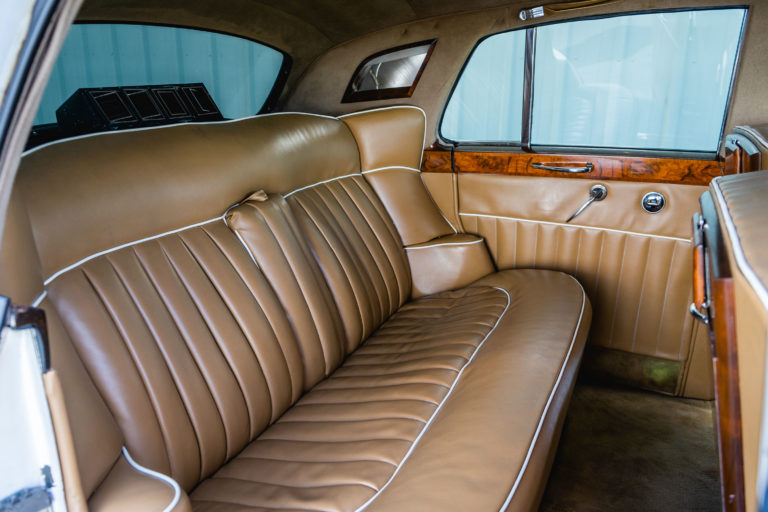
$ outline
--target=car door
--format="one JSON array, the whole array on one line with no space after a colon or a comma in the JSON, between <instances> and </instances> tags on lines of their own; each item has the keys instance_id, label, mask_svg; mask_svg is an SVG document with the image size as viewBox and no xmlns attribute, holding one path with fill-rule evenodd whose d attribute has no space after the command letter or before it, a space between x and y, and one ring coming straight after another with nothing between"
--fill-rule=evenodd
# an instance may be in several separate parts
<instances>
[{"instance_id":1,"label":"car door","mask_svg":"<svg viewBox=\"0 0 768 512\"><path fill-rule=\"evenodd\" d=\"M595 309L585 366L588 373L609 376L634 385L673 394L704 398L712 398L711 362L706 330L688 313L691 300L691 218L710 179L723 173L718 156L747 11L740 8L646 13L567 21L492 35L480 41L468 59L444 111L436 143L424 154L423 179L447 216L458 228L483 235L498 268L547 268L572 273L584 284Z\"/></svg>"}]
</instances>

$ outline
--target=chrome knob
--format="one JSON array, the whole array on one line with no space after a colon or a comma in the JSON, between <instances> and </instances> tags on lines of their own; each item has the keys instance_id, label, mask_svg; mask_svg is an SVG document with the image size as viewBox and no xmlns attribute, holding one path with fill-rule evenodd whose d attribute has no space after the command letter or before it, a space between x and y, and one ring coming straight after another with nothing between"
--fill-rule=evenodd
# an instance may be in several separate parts
<instances>
[{"instance_id":1,"label":"chrome knob","mask_svg":"<svg viewBox=\"0 0 768 512\"><path fill-rule=\"evenodd\" d=\"M666 202L665 197L661 193L655 192L650 192L645 194L641 202L642 207L646 212L654 214L659 212L663 210L665 206Z\"/></svg>"}]
</instances>

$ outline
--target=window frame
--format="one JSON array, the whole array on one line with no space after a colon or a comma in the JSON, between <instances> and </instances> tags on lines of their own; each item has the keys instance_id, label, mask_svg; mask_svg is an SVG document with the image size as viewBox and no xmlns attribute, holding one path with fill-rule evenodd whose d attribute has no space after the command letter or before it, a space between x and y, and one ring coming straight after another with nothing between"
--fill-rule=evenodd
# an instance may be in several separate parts
<instances>
[{"instance_id":1,"label":"window frame","mask_svg":"<svg viewBox=\"0 0 768 512\"><path fill-rule=\"evenodd\" d=\"M411 97L428 63L437 43L437 38L433 38L386 49L372 54L364 58L355 69L351 76L342 98L341 103L349 103L403 98L407 98ZM409 87L402 87L361 91L354 91L353 86L356 78L365 65L370 61L379 57L400 51L425 45L429 45L423 61L412 83Z\"/></svg>"},{"instance_id":2,"label":"window frame","mask_svg":"<svg viewBox=\"0 0 768 512\"><path fill-rule=\"evenodd\" d=\"M461 68L443 106L437 126L436 145L437 149L484 152L518 152L553 154L587 154L621 156L644 156L709 160L716 160L725 138L725 131L733 101L734 88L740 69L744 40L751 11L750 5L722 5L718 6L686 7L666 9L639 10L578 17L561 20L527 24L514 28L488 34L478 39ZM717 149L713 151L693 151L646 148L632 148L593 146L544 145L531 145L531 133L533 115L536 33L538 27L592 20L613 18L647 14L727 10L743 9L745 13L740 29L738 44L719 135ZM525 38L524 76L521 141L498 142L468 141L456 141L443 136L442 127L447 108L464 73L479 46L486 40L497 35L524 30Z\"/></svg>"},{"instance_id":3,"label":"window frame","mask_svg":"<svg viewBox=\"0 0 768 512\"><path fill-rule=\"evenodd\" d=\"M169 23L100 19L87 20L77 20L71 25L85 25L106 24L119 25L152 26L192 30L223 35L237 38L249 41L269 48L280 53L283 59L274 84L260 110L253 115L258 115L273 112L277 104L278 100L284 89L291 71L293 63L292 57L285 51L268 43L246 36L225 31L200 27Z\"/></svg>"}]
</instances>

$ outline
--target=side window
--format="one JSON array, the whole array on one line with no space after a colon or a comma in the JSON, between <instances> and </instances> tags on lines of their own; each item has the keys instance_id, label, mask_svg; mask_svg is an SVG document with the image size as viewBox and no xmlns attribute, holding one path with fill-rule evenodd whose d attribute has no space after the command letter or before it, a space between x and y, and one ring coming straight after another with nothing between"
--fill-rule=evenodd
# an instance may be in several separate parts
<instances>
[{"instance_id":1,"label":"side window","mask_svg":"<svg viewBox=\"0 0 768 512\"><path fill-rule=\"evenodd\" d=\"M470 58L447 105L441 125L441 137L452 142L494 143L501 142L532 146L707 152L716 152L721 136L746 12L743 8L626 15L558 23L490 36L479 44ZM524 60L526 51L532 64L532 80L525 84ZM506 127L512 125L523 126L530 122L529 139L524 141L527 130ZM489 92L491 83L498 87L497 92Z\"/></svg>"},{"instance_id":2,"label":"side window","mask_svg":"<svg viewBox=\"0 0 768 512\"><path fill-rule=\"evenodd\" d=\"M83 23L72 26L55 65L35 119L31 142L40 143L81 133L180 122L240 118L269 110L279 94L290 66L290 58L282 52L260 43L239 37L208 31L167 26L113 23Z\"/></svg>"},{"instance_id":3,"label":"side window","mask_svg":"<svg viewBox=\"0 0 768 512\"><path fill-rule=\"evenodd\" d=\"M423 71L436 44L436 40L429 40L392 48L372 55L363 60L353 74L342 99L342 103L411 97Z\"/></svg>"}]
</instances>

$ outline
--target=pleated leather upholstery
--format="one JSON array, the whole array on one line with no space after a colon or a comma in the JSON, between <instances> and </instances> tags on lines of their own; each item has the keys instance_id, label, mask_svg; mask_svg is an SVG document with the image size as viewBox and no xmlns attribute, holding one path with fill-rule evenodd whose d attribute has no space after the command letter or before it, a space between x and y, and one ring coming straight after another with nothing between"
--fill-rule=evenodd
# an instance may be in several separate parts
<instances>
[{"instance_id":1,"label":"pleated leather upholstery","mask_svg":"<svg viewBox=\"0 0 768 512\"><path fill-rule=\"evenodd\" d=\"M410 294L411 279L408 264L400 237L384 207L369 185L359 173L289 193L286 197L321 266L334 297L344 324L348 352L353 350L393 313L402 306Z\"/></svg>"},{"instance_id":2,"label":"pleated leather upholstery","mask_svg":"<svg viewBox=\"0 0 768 512\"><path fill-rule=\"evenodd\" d=\"M100 256L60 276L49 287L49 295L59 311L86 366L123 430L130 453L143 465L172 476L187 490L219 468L288 408L304 390L304 369L297 339L278 298L245 249L221 219L211 223Z\"/></svg>"},{"instance_id":3,"label":"pleated leather upholstery","mask_svg":"<svg viewBox=\"0 0 768 512\"><path fill-rule=\"evenodd\" d=\"M260 509L323 510L355 510L384 487L435 413L459 374L508 306L507 296L500 290L488 286L445 293L408 304L399 311L328 379L319 384L236 458L199 486L191 495L196 510L223 510L225 505Z\"/></svg>"},{"instance_id":4,"label":"pleated leather upholstery","mask_svg":"<svg viewBox=\"0 0 768 512\"><path fill-rule=\"evenodd\" d=\"M498 268L529 268L563 270L577 277L584 286L598 311L592 330L591 343L639 354L676 360L687 359L691 341L693 322L691 315L686 313L691 300L691 245L689 241L645 236L626 232L584 229L577 226L566 226L462 214L462 220L467 231L483 235Z\"/></svg>"},{"instance_id":5,"label":"pleated leather upholstery","mask_svg":"<svg viewBox=\"0 0 768 512\"><path fill-rule=\"evenodd\" d=\"M229 211L227 217L227 223L238 235L272 287L298 335L304 366L305 389L309 389L337 368L346 354L343 329L340 318L329 289L307 243L302 236L299 228L284 199L279 194L267 199L246 201Z\"/></svg>"}]
</instances>

